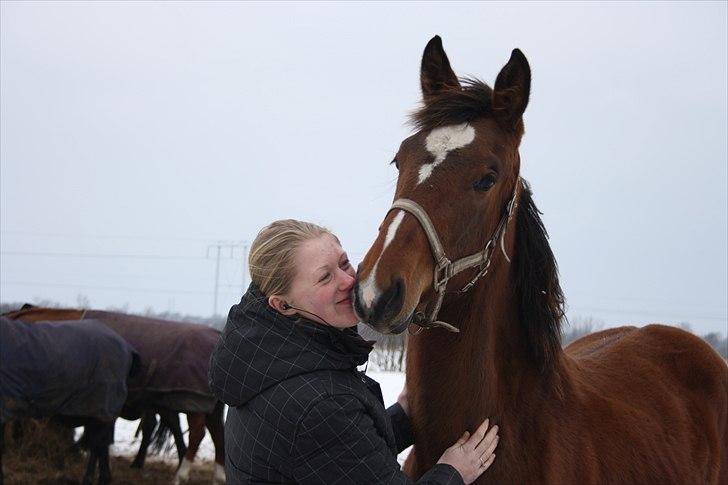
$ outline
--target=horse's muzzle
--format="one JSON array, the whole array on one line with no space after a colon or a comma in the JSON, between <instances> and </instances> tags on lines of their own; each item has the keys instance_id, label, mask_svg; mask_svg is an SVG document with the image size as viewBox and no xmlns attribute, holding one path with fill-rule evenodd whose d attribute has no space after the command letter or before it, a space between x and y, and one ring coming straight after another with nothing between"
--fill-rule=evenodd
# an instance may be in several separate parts
<instances>
[{"instance_id":1,"label":"horse's muzzle","mask_svg":"<svg viewBox=\"0 0 728 485\"><path fill-rule=\"evenodd\" d=\"M396 320L402 309L404 301L405 289L404 282L400 279L396 279L394 283L382 293L376 297L370 306L365 305L361 297L359 282L355 285L353 294L354 294L353 304L355 312L362 322L370 326L381 333L400 333L406 329L409 318L402 322Z\"/></svg>"}]
</instances>

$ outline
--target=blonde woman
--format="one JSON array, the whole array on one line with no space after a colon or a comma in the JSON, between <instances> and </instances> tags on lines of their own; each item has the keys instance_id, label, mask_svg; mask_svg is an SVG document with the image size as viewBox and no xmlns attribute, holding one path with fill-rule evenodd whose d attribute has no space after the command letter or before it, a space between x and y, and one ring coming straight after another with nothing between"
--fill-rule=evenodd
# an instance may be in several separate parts
<instances>
[{"instance_id":1,"label":"blonde woman","mask_svg":"<svg viewBox=\"0 0 728 485\"><path fill-rule=\"evenodd\" d=\"M352 308L351 293L356 273L336 237L326 229L314 224L292 220L281 220L262 228L251 247L249 261L252 283L240 302L231 308L226 326L211 360L210 385L217 397L230 406L225 428L226 470L227 482L231 484L266 483L357 484L413 483L399 468L396 454L413 443L407 412L406 392L401 394L397 403L385 410L379 385L356 368L366 362L373 343L362 339L356 330L358 320ZM470 484L494 462L498 426L489 427L487 420L471 435L466 431L459 440L444 452L438 463L417 482L423 484Z\"/></svg>"}]
</instances>

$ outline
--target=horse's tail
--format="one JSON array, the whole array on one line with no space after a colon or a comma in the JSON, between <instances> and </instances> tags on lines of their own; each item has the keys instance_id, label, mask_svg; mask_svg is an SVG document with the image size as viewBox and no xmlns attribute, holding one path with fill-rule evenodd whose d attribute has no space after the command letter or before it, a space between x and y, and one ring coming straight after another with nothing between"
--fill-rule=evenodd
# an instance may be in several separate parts
<instances>
[{"instance_id":1,"label":"horse's tail","mask_svg":"<svg viewBox=\"0 0 728 485\"><path fill-rule=\"evenodd\" d=\"M151 445L151 454L158 454L162 452L168 453L174 447L173 435L173 431L165 419L159 419L159 423L154 430L150 441Z\"/></svg>"}]
</instances>

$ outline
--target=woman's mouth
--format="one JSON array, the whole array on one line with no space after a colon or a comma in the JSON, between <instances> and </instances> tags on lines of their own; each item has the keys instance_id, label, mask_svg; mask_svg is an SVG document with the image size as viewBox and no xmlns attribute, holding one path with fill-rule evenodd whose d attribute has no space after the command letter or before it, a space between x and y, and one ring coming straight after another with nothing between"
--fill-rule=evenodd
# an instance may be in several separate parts
<instances>
[{"instance_id":1,"label":"woman's mouth","mask_svg":"<svg viewBox=\"0 0 728 485\"><path fill-rule=\"evenodd\" d=\"M351 306L352 305L352 301L350 297L349 299L348 297L338 302L337 304L346 304Z\"/></svg>"}]
</instances>

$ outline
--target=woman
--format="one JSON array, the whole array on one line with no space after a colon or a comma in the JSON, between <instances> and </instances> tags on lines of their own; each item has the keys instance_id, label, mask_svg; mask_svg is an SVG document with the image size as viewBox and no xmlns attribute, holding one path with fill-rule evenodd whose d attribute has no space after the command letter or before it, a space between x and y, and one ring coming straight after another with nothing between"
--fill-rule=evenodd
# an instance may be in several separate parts
<instances>
[{"instance_id":1,"label":"woman","mask_svg":"<svg viewBox=\"0 0 728 485\"><path fill-rule=\"evenodd\" d=\"M356 331L357 320L350 297L354 283L355 271L336 237L326 229L313 224L292 220L281 220L263 228L251 246L249 265L252 283L240 303L231 308L226 326L211 359L210 386L218 398L230 406L226 422L226 472L228 483L284 483L349 484L412 483L402 471L396 459L398 453L413 443L412 432L406 415L407 405L405 391L396 404L385 410L379 385L355 368L367 361L373 343L362 339ZM498 440L496 425L489 430L487 419L471 436L466 432L417 483L450 484L471 483L491 465Z\"/></svg>"}]
</instances>

